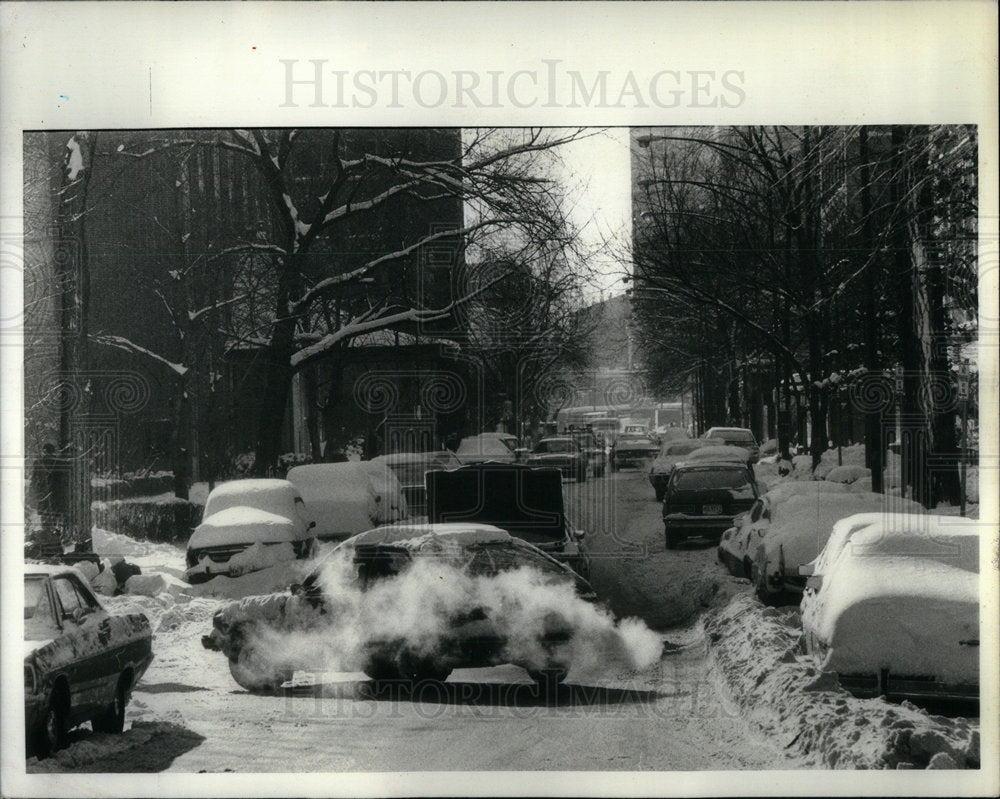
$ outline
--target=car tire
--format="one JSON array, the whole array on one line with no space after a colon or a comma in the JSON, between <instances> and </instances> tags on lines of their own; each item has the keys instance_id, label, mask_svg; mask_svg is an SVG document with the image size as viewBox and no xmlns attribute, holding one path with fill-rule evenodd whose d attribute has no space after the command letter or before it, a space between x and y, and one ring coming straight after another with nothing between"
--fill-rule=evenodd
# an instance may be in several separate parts
<instances>
[{"instance_id":1,"label":"car tire","mask_svg":"<svg viewBox=\"0 0 1000 799\"><path fill-rule=\"evenodd\" d=\"M766 581L767 567L766 560L762 563L755 560L751 567L751 582L754 588L755 594L760 601L766 605L776 605L775 598L768 590Z\"/></svg>"},{"instance_id":2,"label":"car tire","mask_svg":"<svg viewBox=\"0 0 1000 799\"><path fill-rule=\"evenodd\" d=\"M124 728L125 712L128 699L128 688L131 682L131 676L127 673L121 675L115 690L115 697L102 714L92 720L92 727L95 732L114 734L121 734Z\"/></svg>"},{"instance_id":3,"label":"car tire","mask_svg":"<svg viewBox=\"0 0 1000 799\"><path fill-rule=\"evenodd\" d=\"M654 486L655 498L656 502L661 503L663 502L665 495L665 487L657 485L659 486Z\"/></svg>"},{"instance_id":4,"label":"car tire","mask_svg":"<svg viewBox=\"0 0 1000 799\"><path fill-rule=\"evenodd\" d=\"M44 759L65 746L67 742L68 726L68 714L67 699L64 692L57 687L51 695L43 723L36 733L33 747L36 755L40 759Z\"/></svg>"},{"instance_id":5,"label":"car tire","mask_svg":"<svg viewBox=\"0 0 1000 799\"><path fill-rule=\"evenodd\" d=\"M676 529L672 529L666 526L665 531L665 544L667 549L672 550L677 548L683 539Z\"/></svg>"},{"instance_id":6,"label":"car tire","mask_svg":"<svg viewBox=\"0 0 1000 799\"><path fill-rule=\"evenodd\" d=\"M563 666L551 666L543 669L526 669L527 673L535 683L538 688L548 694L553 694L557 692L560 684L564 682L568 674L568 669Z\"/></svg>"}]
</instances>

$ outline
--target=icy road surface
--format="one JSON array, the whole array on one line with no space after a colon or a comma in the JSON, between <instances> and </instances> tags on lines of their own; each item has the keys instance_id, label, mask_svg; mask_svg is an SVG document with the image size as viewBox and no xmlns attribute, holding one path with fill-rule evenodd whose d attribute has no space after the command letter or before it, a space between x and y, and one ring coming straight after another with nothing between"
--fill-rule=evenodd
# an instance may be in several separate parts
<instances>
[{"instance_id":1,"label":"icy road surface","mask_svg":"<svg viewBox=\"0 0 1000 799\"><path fill-rule=\"evenodd\" d=\"M643 472L632 470L564 487L579 525L586 529L594 560L592 581L599 595L620 615L637 615L663 634L667 647L658 664L641 672L580 674L573 671L555 696L540 695L525 673L516 666L454 671L446 683L420 683L413 691L379 690L361 674L297 674L294 686L280 695L251 695L232 681L224 656L201 648L200 637L210 630L212 612L225 600L199 597L165 612L154 642L155 659L128 705L126 734L118 736L93 735L86 727L72 734L73 744L52 761L29 761L29 770L224 772L471 770L618 770L782 769L807 767L749 728L721 692L717 676L711 672L697 613L744 588L718 568L714 546L690 544L687 549L665 552L658 506Z\"/></svg>"}]
</instances>

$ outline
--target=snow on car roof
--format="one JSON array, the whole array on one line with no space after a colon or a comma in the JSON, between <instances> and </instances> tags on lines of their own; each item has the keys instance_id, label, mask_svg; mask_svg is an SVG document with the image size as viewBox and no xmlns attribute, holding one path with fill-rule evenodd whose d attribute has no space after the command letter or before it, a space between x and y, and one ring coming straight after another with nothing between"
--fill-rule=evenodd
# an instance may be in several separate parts
<instances>
[{"instance_id":1,"label":"snow on car roof","mask_svg":"<svg viewBox=\"0 0 1000 799\"><path fill-rule=\"evenodd\" d=\"M289 525L292 520L278 514L252 507L242 506L232 506L217 512L205 518L199 526L222 527L249 525Z\"/></svg>"},{"instance_id":2,"label":"snow on car roof","mask_svg":"<svg viewBox=\"0 0 1000 799\"><path fill-rule=\"evenodd\" d=\"M982 532L988 530L988 526L978 520L951 516L904 514L894 514L890 517L877 518L862 526L853 528L853 534L837 543L839 552L830 554L842 557L904 557L921 560L930 560L972 572L979 572L979 542Z\"/></svg>"},{"instance_id":3,"label":"snow on car roof","mask_svg":"<svg viewBox=\"0 0 1000 799\"><path fill-rule=\"evenodd\" d=\"M409 452L380 455L372 459L370 463L384 463L390 465L416 464L451 458L455 455L449 450L438 450L412 453Z\"/></svg>"},{"instance_id":4,"label":"snow on car roof","mask_svg":"<svg viewBox=\"0 0 1000 799\"><path fill-rule=\"evenodd\" d=\"M463 546L486 543L498 543L511 540L511 535L497 526L475 523L437 523L417 525L387 525L363 532L345 541L342 546L349 547L360 545L393 544L417 546L432 538L442 539Z\"/></svg>"},{"instance_id":5,"label":"snow on car roof","mask_svg":"<svg viewBox=\"0 0 1000 799\"><path fill-rule=\"evenodd\" d=\"M706 436L716 433L752 433L748 428L730 427L712 427L706 434Z\"/></svg>"},{"instance_id":6,"label":"snow on car roof","mask_svg":"<svg viewBox=\"0 0 1000 799\"><path fill-rule=\"evenodd\" d=\"M737 461L746 462L749 458L749 452L741 447L727 446L705 446L691 452L687 457L687 461L711 461L715 460L730 461Z\"/></svg>"},{"instance_id":7,"label":"snow on car roof","mask_svg":"<svg viewBox=\"0 0 1000 799\"><path fill-rule=\"evenodd\" d=\"M217 497L222 497L252 493L287 490L295 490L288 480L267 478L255 478L253 479L243 479L226 482L218 485L212 490L211 494Z\"/></svg>"},{"instance_id":8,"label":"snow on car roof","mask_svg":"<svg viewBox=\"0 0 1000 799\"><path fill-rule=\"evenodd\" d=\"M814 497L819 494L847 494L851 492L848 485L840 483L830 483L820 480L808 480L804 481L787 481L776 486L765 494L772 506L783 503L795 496L805 495Z\"/></svg>"}]
</instances>

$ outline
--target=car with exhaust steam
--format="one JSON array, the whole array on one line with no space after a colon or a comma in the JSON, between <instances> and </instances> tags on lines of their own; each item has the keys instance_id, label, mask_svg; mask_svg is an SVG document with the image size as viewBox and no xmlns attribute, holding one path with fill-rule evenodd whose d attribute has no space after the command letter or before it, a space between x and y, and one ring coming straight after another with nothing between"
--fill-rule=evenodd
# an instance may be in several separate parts
<instances>
[{"instance_id":1,"label":"car with exhaust steam","mask_svg":"<svg viewBox=\"0 0 1000 799\"><path fill-rule=\"evenodd\" d=\"M148 618L142 613L110 615L77 570L63 565L26 564L24 574L24 638L25 728L27 748L41 758L66 745L68 730L89 720L95 732L119 733L123 730L126 706L134 686L144 674L152 659L152 634Z\"/></svg>"},{"instance_id":2,"label":"car with exhaust steam","mask_svg":"<svg viewBox=\"0 0 1000 799\"><path fill-rule=\"evenodd\" d=\"M232 481L216 486L207 498L202 521L194 530L187 544L185 579L192 584L203 583L219 575L233 577L263 569L281 562L311 557L315 542L313 530L316 524L309 515L300 491L289 480L269 479L247 479Z\"/></svg>"},{"instance_id":3,"label":"car with exhaust steam","mask_svg":"<svg viewBox=\"0 0 1000 799\"><path fill-rule=\"evenodd\" d=\"M595 603L596 596L586 580L536 547L492 525L468 523L386 525L350 538L326 556L301 585L294 585L289 592L239 600L214 614L212 632L201 639L204 647L226 654L233 679L249 691L275 691L298 670L325 670L319 647L299 649L267 644L273 634L319 631L334 627L346 592L363 604L366 596L377 594L380 608L387 599L402 603L413 602L412 595L394 595L407 590L407 575L421 563L449 571L451 579L493 578L520 569L529 569L543 585L562 586L568 595ZM413 641L392 626L384 615L377 615L385 629L366 628L355 665L373 680L444 681L455 668L478 668L511 663L524 667L537 683L550 688L565 679L568 669L564 651L575 633L569 620L554 610L547 611L534 630L520 628L514 631L520 637L532 635L529 647L521 640L520 656L511 652L508 626L495 616L501 611L472 597L445 612L442 621ZM339 583L337 592L327 593L323 570L337 560L348 569L347 584Z\"/></svg>"},{"instance_id":4,"label":"car with exhaust steam","mask_svg":"<svg viewBox=\"0 0 1000 799\"><path fill-rule=\"evenodd\" d=\"M980 678L980 618L979 561L981 533L990 531L982 522L961 517L883 512L854 514L837 521L820 556L798 570L806 580L800 609L806 650L820 669L836 673L841 684L858 697L885 696L888 700L945 701L952 706L978 701Z\"/></svg>"}]
</instances>

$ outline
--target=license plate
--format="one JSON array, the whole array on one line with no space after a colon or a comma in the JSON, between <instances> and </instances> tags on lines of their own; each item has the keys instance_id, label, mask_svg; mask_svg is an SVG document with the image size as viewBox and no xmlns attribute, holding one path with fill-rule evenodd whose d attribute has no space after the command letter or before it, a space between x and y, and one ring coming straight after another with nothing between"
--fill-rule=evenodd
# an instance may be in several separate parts
<instances>
[{"instance_id":1,"label":"license plate","mask_svg":"<svg viewBox=\"0 0 1000 799\"><path fill-rule=\"evenodd\" d=\"M719 504L707 504L702 506L702 511L703 515L722 515L722 506Z\"/></svg>"}]
</instances>

